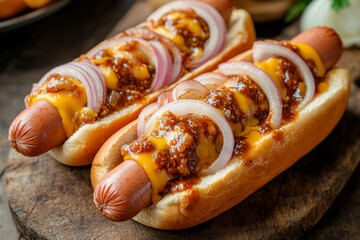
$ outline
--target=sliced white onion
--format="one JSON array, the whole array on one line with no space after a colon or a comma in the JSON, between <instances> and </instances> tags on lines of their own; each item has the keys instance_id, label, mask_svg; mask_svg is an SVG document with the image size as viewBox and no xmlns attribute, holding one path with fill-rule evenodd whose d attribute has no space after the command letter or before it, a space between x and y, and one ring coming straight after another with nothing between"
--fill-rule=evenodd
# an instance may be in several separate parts
<instances>
[{"instance_id":1,"label":"sliced white onion","mask_svg":"<svg viewBox=\"0 0 360 240\"><path fill-rule=\"evenodd\" d=\"M139 43L139 50L143 53L149 58L151 63L155 66L156 71L155 76L152 82L151 90L156 90L162 87L165 81L166 74L167 74L166 69L164 69L164 65L167 60L166 55L160 53L157 47L156 47L145 40L141 38L125 36L126 37L117 37L109 39L101 43L91 50L85 55L92 58L99 52L115 45L120 42L130 43L134 41Z\"/></svg>"},{"instance_id":2,"label":"sliced white onion","mask_svg":"<svg viewBox=\"0 0 360 240\"><path fill-rule=\"evenodd\" d=\"M148 120L154 112L156 112L159 108L157 104L158 103L151 103L143 109L140 113L138 117L137 126L137 137L140 137L144 132L146 124Z\"/></svg>"},{"instance_id":3,"label":"sliced white onion","mask_svg":"<svg viewBox=\"0 0 360 240\"><path fill-rule=\"evenodd\" d=\"M234 138L232 130L229 124L223 115L217 110L211 106L202 101L198 100L178 100L180 101L172 102L163 106L151 116L146 125L145 129L145 133L151 132L155 127L158 121L162 116L165 112L169 111L178 117L190 114L201 116L206 116L212 120L218 127L223 136L223 146L218 158L214 161L210 167L202 171L202 174L208 175L212 174L221 169L225 167L232 155L234 147Z\"/></svg>"},{"instance_id":4,"label":"sliced white onion","mask_svg":"<svg viewBox=\"0 0 360 240\"><path fill-rule=\"evenodd\" d=\"M304 60L297 54L286 47L271 42L261 41L256 41L253 45L253 57L254 61L260 62L272 57L277 56L281 56L287 59L296 65L300 72L303 78L304 82L306 86L306 93L303 100L298 107L299 109L305 106L309 102L310 102L313 97L315 93L315 81L310 69Z\"/></svg>"},{"instance_id":5,"label":"sliced white onion","mask_svg":"<svg viewBox=\"0 0 360 240\"><path fill-rule=\"evenodd\" d=\"M255 65L251 63L243 61L234 61L220 64L218 68L220 72L228 76L231 75L247 75L255 82L259 85L265 94L269 102L269 106L270 110L269 115L270 119L270 123L273 128L279 128L282 118L282 102L280 94L276 84L268 74L261 69Z\"/></svg>"},{"instance_id":6,"label":"sliced white onion","mask_svg":"<svg viewBox=\"0 0 360 240\"><path fill-rule=\"evenodd\" d=\"M158 97L157 102L157 104L159 108L168 103L171 102L171 95L172 89L165 91L161 93Z\"/></svg>"},{"instance_id":7,"label":"sliced white onion","mask_svg":"<svg viewBox=\"0 0 360 240\"><path fill-rule=\"evenodd\" d=\"M87 107L88 107L97 113L100 109L100 107L104 104L106 96L105 80L99 69L94 65L87 61L80 62L70 62L60 66L56 67L45 74L37 84L32 88L32 93L36 91L43 85L50 75L55 74L59 74L63 76L68 76L72 78L81 82L85 88L87 96Z\"/></svg>"},{"instance_id":8,"label":"sliced white onion","mask_svg":"<svg viewBox=\"0 0 360 240\"><path fill-rule=\"evenodd\" d=\"M209 28L210 35L209 39L205 43L204 50L200 56L190 62L189 67L194 68L198 67L202 65L207 61L212 58L217 54L224 48L226 39L226 24L224 20L220 14L215 8L208 4L203 2L195 1L174 1L163 6L158 9L154 12L148 17L147 21L151 20L156 21L161 18L165 14L170 12L173 10L186 10L191 9L195 11L197 15L201 17L207 24Z\"/></svg>"},{"instance_id":9,"label":"sliced white onion","mask_svg":"<svg viewBox=\"0 0 360 240\"><path fill-rule=\"evenodd\" d=\"M141 27L136 27L126 30L124 33L128 35L133 36L140 37L146 40L158 40L163 44L164 44L170 53L172 57L172 67L170 79L168 83L172 83L174 82L180 77L183 70L184 65L184 61L183 56L179 48L167 38L162 36L147 28Z\"/></svg>"},{"instance_id":10,"label":"sliced white onion","mask_svg":"<svg viewBox=\"0 0 360 240\"><path fill-rule=\"evenodd\" d=\"M199 75L193 79L199 82L205 86L210 90L213 90L224 84L228 79L226 76L220 73L216 72L210 72Z\"/></svg>"},{"instance_id":11,"label":"sliced white onion","mask_svg":"<svg viewBox=\"0 0 360 240\"><path fill-rule=\"evenodd\" d=\"M204 95L205 93L209 91L210 90L199 82L194 80L185 80L174 87L171 94L171 100L173 101L177 101L181 99L198 99Z\"/></svg>"}]
</instances>

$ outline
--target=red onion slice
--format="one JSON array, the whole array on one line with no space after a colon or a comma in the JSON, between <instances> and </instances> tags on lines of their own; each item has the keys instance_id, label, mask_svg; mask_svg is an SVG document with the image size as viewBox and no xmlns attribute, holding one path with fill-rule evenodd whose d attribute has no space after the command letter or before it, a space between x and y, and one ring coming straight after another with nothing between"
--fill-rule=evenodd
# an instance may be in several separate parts
<instances>
[{"instance_id":1,"label":"red onion slice","mask_svg":"<svg viewBox=\"0 0 360 240\"><path fill-rule=\"evenodd\" d=\"M135 27L127 30L124 33L128 35L133 36L140 37L146 40L158 40L164 45L165 45L172 57L172 68L169 83L172 83L179 79L181 75L184 65L184 61L183 56L179 48L167 38L162 36L147 28L141 27Z\"/></svg>"},{"instance_id":2,"label":"red onion slice","mask_svg":"<svg viewBox=\"0 0 360 240\"><path fill-rule=\"evenodd\" d=\"M157 104L159 108L168 103L171 102L171 95L172 89L165 91L161 93L158 97L157 102Z\"/></svg>"},{"instance_id":3,"label":"red onion slice","mask_svg":"<svg viewBox=\"0 0 360 240\"><path fill-rule=\"evenodd\" d=\"M259 85L264 92L269 102L270 111L269 115L270 119L270 123L273 128L279 128L282 118L282 102L280 94L276 84L268 74L264 71L255 65L251 63L243 61L234 61L220 64L218 68L220 72L226 75L247 75L254 81Z\"/></svg>"},{"instance_id":4,"label":"red onion slice","mask_svg":"<svg viewBox=\"0 0 360 240\"><path fill-rule=\"evenodd\" d=\"M163 114L168 111L172 112L176 117L183 116L189 114L199 115L202 116L206 116L212 120L219 128L223 136L223 146L221 151L218 157L212 164L209 168L203 170L202 174L208 175L212 174L221 169L225 167L225 166L231 158L234 147L234 138L233 133L229 124L225 118L221 113L211 106L202 101L198 100L178 100L180 101L172 102L162 107L151 116L146 125L145 134L149 133L155 128L156 124Z\"/></svg>"},{"instance_id":5,"label":"red onion slice","mask_svg":"<svg viewBox=\"0 0 360 240\"><path fill-rule=\"evenodd\" d=\"M298 106L299 109L305 106L309 102L310 102L313 97L315 93L315 81L310 69L304 60L297 54L286 47L271 42L261 41L256 41L253 45L253 57L254 61L260 62L272 57L277 56L281 56L288 59L297 66L300 71L306 86L306 93L302 102Z\"/></svg>"},{"instance_id":6,"label":"red onion slice","mask_svg":"<svg viewBox=\"0 0 360 240\"><path fill-rule=\"evenodd\" d=\"M159 86L155 85L154 88L154 89L158 89L163 87L167 85L169 83L171 75L172 67L172 62L171 57L168 51L160 42L156 40L153 40L149 42L153 45L153 47L157 49L161 57L162 60L163 58L163 72L164 76L162 77L163 81L162 84L159 80L158 84L160 84Z\"/></svg>"},{"instance_id":7,"label":"red onion slice","mask_svg":"<svg viewBox=\"0 0 360 240\"><path fill-rule=\"evenodd\" d=\"M105 80L99 69L94 65L87 61L83 61L81 62L70 62L60 66L56 67L45 74L37 84L33 88L31 93L37 91L45 82L51 74L59 74L63 76L68 76L73 78L73 79L81 81L81 82L85 88L87 96L87 107L88 107L97 113L100 109L100 107L104 104L106 96Z\"/></svg>"},{"instance_id":8,"label":"red onion slice","mask_svg":"<svg viewBox=\"0 0 360 240\"><path fill-rule=\"evenodd\" d=\"M184 10L191 9L195 11L207 24L209 28L210 35L209 39L205 43L203 53L198 57L193 60L189 62L189 67L194 68L198 67L202 65L207 61L212 58L224 48L226 39L226 24L224 20L220 14L215 8L208 4L203 2L195 1L174 1L163 6L158 9L154 12L148 17L147 21L153 20L156 21L161 18L164 14L168 13L173 10Z\"/></svg>"},{"instance_id":9,"label":"red onion slice","mask_svg":"<svg viewBox=\"0 0 360 240\"><path fill-rule=\"evenodd\" d=\"M146 124L149 119L153 113L157 111L159 108L157 104L158 103L151 103L143 109L140 113L138 117L137 128L137 137L140 137L144 132Z\"/></svg>"},{"instance_id":10,"label":"red onion slice","mask_svg":"<svg viewBox=\"0 0 360 240\"><path fill-rule=\"evenodd\" d=\"M224 84L228 79L226 76L220 73L214 72L210 72L199 75L193 79L199 82L208 88L209 90L213 90Z\"/></svg>"},{"instance_id":11,"label":"red onion slice","mask_svg":"<svg viewBox=\"0 0 360 240\"><path fill-rule=\"evenodd\" d=\"M173 101L177 101L181 99L198 99L204 95L205 93L209 91L209 89L197 81L193 80L185 80L174 87L171 94L171 100Z\"/></svg>"},{"instance_id":12,"label":"red onion slice","mask_svg":"<svg viewBox=\"0 0 360 240\"><path fill-rule=\"evenodd\" d=\"M125 36L125 37L112 38L101 43L97 46L88 52L86 55L91 58L95 56L99 52L115 45L120 42L130 43L130 42L134 41L139 43L139 50L147 56L155 67L156 71L155 76L152 83L151 88L152 91L156 90L162 87L165 80L166 73L166 69L164 69L164 65L167 60L166 54L161 54L158 49L158 47L156 47L145 40L141 38Z\"/></svg>"}]
</instances>

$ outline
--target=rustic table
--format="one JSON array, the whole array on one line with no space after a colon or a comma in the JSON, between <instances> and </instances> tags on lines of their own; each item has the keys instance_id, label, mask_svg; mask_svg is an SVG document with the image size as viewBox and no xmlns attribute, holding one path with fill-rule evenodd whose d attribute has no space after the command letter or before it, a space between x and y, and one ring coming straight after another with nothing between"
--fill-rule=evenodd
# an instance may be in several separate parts
<instances>
[{"instance_id":1,"label":"rustic table","mask_svg":"<svg viewBox=\"0 0 360 240\"><path fill-rule=\"evenodd\" d=\"M149 7L144 1L118 1L114 0L102 1L94 1L76 0L60 11L36 23L13 31L0 34L0 171L0 239L19 239L23 238L19 233L13 223L8 206L8 200L3 179L10 148L7 138L7 130L12 120L23 108L23 99L30 89L32 83L38 81L44 72L55 66L68 61L84 52L109 35L128 26L133 26L144 18L149 11ZM360 167L358 166L342 191L325 215L320 220L317 225L304 235L303 239L360 239L360 206L359 202L360 196ZM341 62L350 68L354 84L352 86L358 93L356 99L360 99L360 58L359 49L348 50ZM278 21L277 25L257 25L259 36L277 36L284 26ZM281 34L291 36L297 27L292 27ZM117 23L122 16L124 16L121 21ZM359 117L354 120L360 121Z\"/></svg>"}]
</instances>

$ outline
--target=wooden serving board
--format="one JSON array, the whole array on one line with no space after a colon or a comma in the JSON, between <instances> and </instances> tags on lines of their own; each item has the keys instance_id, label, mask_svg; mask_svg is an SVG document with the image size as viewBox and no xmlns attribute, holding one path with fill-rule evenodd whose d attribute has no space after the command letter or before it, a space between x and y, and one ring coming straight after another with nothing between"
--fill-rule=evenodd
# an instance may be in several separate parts
<instances>
[{"instance_id":1,"label":"wooden serving board","mask_svg":"<svg viewBox=\"0 0 360 240\"><path fill-rule=\"evenodd\" d=\"M360 94L359 69L356 65L360 62L353 59L360 59L360 48L345 51L340 64L349 68L353 82L348 108L339 124L334 130L320 145L290 168L247 199L230 210L207 222L189 229L177 231L166 231L149 228L131 220L123 223L116 223L106 220L101 214L97 212L92 200L92 189L89 176L90 167L69 167L56 162L51 156L47 154L34 158L27 158L13 151L10 152L8 164L5 174L6 186L9 198L9 206L17 227L26 238L34 239L169 239L293 239L301 236L319 221L335 199L360 161Z\"/></svg>"}]
</instances>

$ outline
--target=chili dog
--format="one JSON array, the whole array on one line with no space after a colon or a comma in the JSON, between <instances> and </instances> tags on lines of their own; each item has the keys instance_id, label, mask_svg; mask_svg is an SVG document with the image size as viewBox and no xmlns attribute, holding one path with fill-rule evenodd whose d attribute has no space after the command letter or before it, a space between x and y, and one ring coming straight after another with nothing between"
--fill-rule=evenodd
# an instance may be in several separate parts
<instances>
[{"instance_id":1,"label":"chili dog","mask_svg":"<svg viewBox=\"0 0 360 240\"><path fill-rule=\"evenodd\" d=\"M113 221L124 221L131 218L148 226L163 229L180 229L197 225L214 217L234 206L293 164L317 145L330 133L340 119L345 110L350 91L350 81L347 71L339 68L331 69L342 55L342 44L338 35L331 29L324 27L317 27L298 35L289 42L255 42L252 50L236 56L227 63L221 64L215 74L226 79L219 81L217 89L202 92L202 87L194 87L200 82L205 85L216 82L213 76L201 77L182 82L165 95L155 106L155 110L142 110L153 116L144 120L141 113L138 120L131 123L112 136L99 151L94 160L91 171L91 178L94 189L94 201L97 208L105 217ZM198 100L187 100L195 96ZM222 141L222 149L217 148ZM145 128L141 127L145 122Z\"/></svg>"},{"instance_id":2,"label":"chili dog","mask_svg":"<svg viewBox=\"0 0 360 240\"><path fill-rule=\"evenodd\" d=\"M97 45L87 53L71 62L50 70L33 88L30 94L25 100L27 108L16 117L9 128L9 142L19 152L28 156L36 156L49 151L54 158L67 165L78 166L89 164L104 141L119 129L136 118L142 109L157 98L162 89L174 82L188 78L216 68L217 64L251 47L255 34L250 16L244 10L233 10L231 1L208 1L200 1L173 2L155 11L146 22L135 28L129 29L120 34Z\"/></svg>"}]
</instances>

